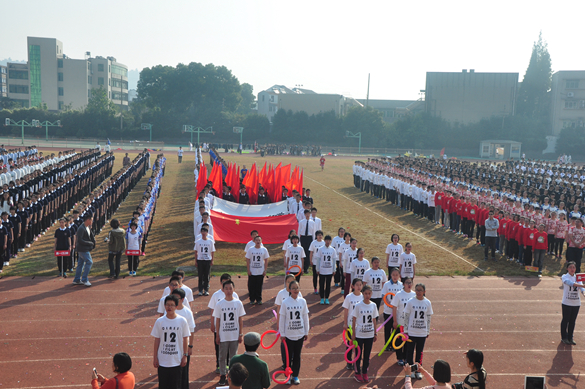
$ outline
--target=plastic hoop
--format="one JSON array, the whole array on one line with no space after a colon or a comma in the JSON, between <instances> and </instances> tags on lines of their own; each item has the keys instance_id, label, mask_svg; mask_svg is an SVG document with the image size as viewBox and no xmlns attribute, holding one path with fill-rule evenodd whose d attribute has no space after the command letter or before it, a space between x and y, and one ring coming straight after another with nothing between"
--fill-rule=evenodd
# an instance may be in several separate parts
<instances>
[{"instance_id":1,"label":"plastic hoop","mask_svg":"<svg viewBox=\"0 0 585 389\"><path fill-rule=\"evenodd\" d=\"M260 343L262 348L264 349L268 349L274 346L280 337L280 333L277 331L271 330L267 330L262 334ZM276 337L273 343L268 346L266 346L263 344L263 340L265 336L265 335L273 333L276 334Z\"/></svg>"},{"instance_id":2,"label":"plastic hoop","mask_svg":"<svg viewBox=\"0 0 585 389\"><path fill-rule=\"evenodd\" d=\"M388 308L393 308L394 306L387 302L387 299L386 299L388 295L392 295L394 298L395 294L391 292L386 293L383 297L383 300L386 306L390 307Z\"/></svg>"},{"instance_id":3,"label":"plastic hoop","mask_svg":"<svg viewBox=\"0 0 585 389\"><path fill-rule=\"evenodd\" d=\"M272 310L273 313L275 317L275 320L278 321L278 316L275 310Z\"/></svg>"},{"instance_id":4,"label":"plastic hoop","mask_svg":"<svg viewBox=\"0 0 585 389\"><path fill-rule=\"evenodd\" d=\"M293 265L287 270L287 274L297 274L302 273L302 269L301 267L297 265ZM294 273L293 273L292 269L296 269L294 268L298 268L298 272Z\"/></svg>"}]
</instances>

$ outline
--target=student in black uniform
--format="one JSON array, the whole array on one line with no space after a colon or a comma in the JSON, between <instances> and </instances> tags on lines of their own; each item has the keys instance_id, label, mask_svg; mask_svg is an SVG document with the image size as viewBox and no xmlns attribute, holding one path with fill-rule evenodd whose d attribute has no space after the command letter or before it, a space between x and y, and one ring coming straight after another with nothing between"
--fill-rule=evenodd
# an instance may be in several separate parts
<instances>
[{"instance_id":1,"label":"student in black uniform","mask_svg":"<svg viewBox=\"0 0 585 389\"><path fill-rule=\"evenodd\" d=\"M310 194L311 194L311 190L310 189L306 189L306 195L303 195L303 202L307 201L310 202L311 205L313 205L313 199Z\"/></svg>"},{"instance_id":2,"label":"student in black uniform","mask_svg":"<svg viewBox=\"0 0 585 389\"><path fill-rule=\"evenodd\" d=\"M259 191L257 202L258 205L268 204L269 202L269 200L264 188L260 186Z\"/></svg>"},{"instance_id":3,"label":"student in black uniform","mask_svg":"<svg viewBox=\"0 0 585 389\"><path fill-rule=\"evenodd\" d=\"M235 202L235 198L233 194L231 194L231 186L226 185L226 186L223 187L224 191L223 196L222 194L222 199L227 201L234 202Z\"/></svg>"},{"instance_id":4,"label":"student in black uniform","mask_svg":"<svg viewBox=\"0 0 585 389\"><path fill-rule=\"evenodd\" d=\"M14 234L14 229L12 223L9 221L7 212L2 212L1 216L2 220L2 225L6 228L7 232L7 244L3 255L4 259L4 266L8 266L11 256L11 245L13 240Z\"/></svg>"},{"instance_id":5,"label":"student in black uniform","mask_svg":"<svg viewBox=\"0 0 585 389\"><path fill-rule=\"evenodd\" d=\"M54 235L55 239L54 250L55 252L60 251L71 251L71 237L70 230L66 226L66 222L64 218L59 220L59 224L60 228L56 230ZM68 256L57 256L57 263L59 271L59 276L67 277L65 259Z\"/></svg>"},{"instance_id":6,"label":"student in black uniform","mask_svg":"<svg viewBox=\"0 0 585 389\"><path fill-rule=\"evenodd\" d=\"M249 196L246 192L246 187L243 185L240 186L239 200L239 204L249 204Z\"/></svg>"},{"instance_id":7,"label":"student in black uniform","mask_svg":"<svg viewBox=\"0 0 585 389\"><path fill-rule=\"evenodd\" d=\"M13 224L14 236L12 241L11 248L12 257L15 258L17 257L18 247L22 231L21 230L22 226L20 222L20 217L16 213L16 207L12 206L10 208L10 214L8 217L9 221Z\"/></svg>"},{"instance_id":8,"label":"student in black uniform","mask_svg":"<svg viewBox=\"0 0 585 389\"><path fill-rule=\"evenodd\" d=\"M18 245L18 252L25 252L25 246L27 242L28 233L29 215L28 211L26 210L22 201L17 204L18 209L16 212L20 219L21 230L21 234Z\"/></svg>"}]
</instances>

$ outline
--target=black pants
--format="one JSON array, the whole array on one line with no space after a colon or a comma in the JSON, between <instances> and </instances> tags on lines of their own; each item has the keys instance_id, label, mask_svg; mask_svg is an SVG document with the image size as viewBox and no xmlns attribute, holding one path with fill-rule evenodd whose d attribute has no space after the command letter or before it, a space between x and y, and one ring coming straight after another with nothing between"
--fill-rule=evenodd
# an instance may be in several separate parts
<instances>
[{"instance_id":1,"label":"black pants","mask_svg":"<svg viewBox=\"0 0 585 389\"><path fill-rule=\"evenodd\" d=\"M166 367L158 366L158 375L159 389L181 389L182 368L180 365L173 367Z\"/></svg>"},{"instance_id":2,"label":"black pants","mask_svg":"<svg viewBox=\"0 0 585 389\"><path fill-rule=\"evenodd\" d=\"M371 301L375 303L376 304L378 311L382 302L382 297L378 298L371 298Z\"/></svg>"},{"instance_id":3,"label":"black pants","mask_svg":"<svg viewBox=\"0 0 585 389\"><path fill-rule=\"evenodd\" d=\"M485 244L485 234L486 232L485 225L482 225L480 228L480 242L482 245Z\"/></svg>"},{"instance_id":4,"label":"black pants","mask_svg":"<svg viewBox=\"0 0 585 389\"><path fill-rule=\"evenodd\" d=\"M325 275L319 274L319 290L320 298L323 299L328 299L330 295L332 275Z\"/></svg>"},{"instance_id":5,"label":"black pants","mask_svg":"<svg viewBox=\"0 0 585 389\"><path fill-rule=\"evenodd\" d=\"M358 374L367 374L373 342L373 338L366 338L364 339L360 338L356 338L359 348L360 346L361 353L359 357L355 363L355 372Z\"/></svg>"},{"instance_id":6,"label":"black pants","mask_svg":"<svg viewBox=\"0 0 585 389\"><path fill-rule=\"evenodd\" d=\"M58 256L57 258L56 256L58 268L60 274L68 270L68 263L67 258L69 257L63 256Z\"/></svg>"},{"instance_id":7,"label":"black pants","mask_svg":"<svg viewBox=\"0 0 585 389\"><path fill-rule=\"evenodd\" d=\"M574 261L576 264L576 272L579 273L581 272L581 264L582 254L583 250L578 248L572 247L568 247L566 253L566 260L567 262Z\"/></svg>"},{"instance_id":8,"label":"black pants","mask_svg":"<svg viewBox=\"0 0 585 389\"><path fill-rule=\"evenodd\" d=\"M426 339L426 337L416 337L410 336L409 338L413 342L406 342L406 356L407 361L411 366L415 361L422 365L423 351ZM413 359L415 348L416 346L416 357L417 358Z\"/></svg>"},{"instance_id":9,"label":"black pants","mask_svg":"<svg viewBox=\"0 0 585 389\"><path fill-rule=\"evenodd\" d=\"M524 265L527 266L532 266L532 246L526 246L526 249L525 247L523 257Z\"/></svg>"},{"instance_id":10,"label":"black pants","mask_svg":"<svg viewBox=\"0 0 585 389\"><path fill-rule=\"evenodd\" d=\"M300 369L301 363L301 353L304 341L304 337L297 340L292 340L285 338L287 344L289 356L289 365L292 370L292 377L298 377Z\"/></svg>"},{"instance_id":11,"label":"black pants","mask_svg":"<svg viewBox=\"0 0 585 389\"><path fill-rule=\"evenodd\" d=\"M120 266L122 251L114 253L110 252L108 256L108 261L110 273L110 276L113 276L118 277L120 272Z\"/></svg>"},{"instance_id":12,"label":"black pants","mask_svg":"<svg viewBox=\"0 0 585 389\"><path fill-rule=\"evenodd\" d=\"M428 217L430 221L436 221L434 220L435 212L435 207L433 206L429 206L428 209Z\"/></svg>"},{"instance_id":13,"label":"black pants","mask_svg":"<svg viewBox=\"0 0 585 389\"><path fill-rule=\"evenodd\" d=\"M339 261L336 261L336 268L334 276L334 283L340 285L342 289L343 288L344 280L343 273L342 275L342 270L339 265Z\"/></svg>"},{"instance_id":14,"label":"black pants","mask_svg":"<svg viewBox=\"0 0 585 389\"><path fill-rule=\"evenodd\" d=\"M181 389L189 389L189 372L190 356L187 356L187 363L185 367L182 367L181 372Z\"/></svg>"},{"instance_id":15,"label":"black pants","mask_svg":"<svg viewBox=\"0 0 585 389\"><path fill-rule=\"evenodd\" d=\"M128 264L128 271L136 271L138 268L140 261L140 256L127 256Z\"/></svg>"},{"instance_id":16,"label":"black pants","mask_svg":"<svg viewBox=\"0 0 585 389\"><path fill-rule=\"evenodd\" d=\"M264 277L263 275L252 275L248 277L248 286L249 296L250 302L258 302L262 301L262 292Z\"/></svg>"},{"instance_id":17,"label":"black pants","mask_svg":"<svg viewBox=\"0 0 585 389\"><path fill-rule=\"evenodd\" d=\"M313 288L316 290L317 290L318 282L318 276L317 272L316 265L311 265L312 267Z\"/></svg>"},{"instance_id":18,"label":"black pants","mask_svg":"<svg viewBox=\"0 0 585 389\"><path fill-rule=\"evenodd\" d=\"M394 329L393 328L393 324L395 319L393 316L384 326L384 344L386 344L388 340ZM386 321L390 315L385 313L383 314L384 318L384 321ZM390 344L387 349L392 347Z\"/></svg>"},{"instance_id":19,"label":"black pants","mask_svg":"<svg viewBox=\"0 0 585 389\"><path fill-rule=\"evenodd\" d=\"M578 314L580 306L570 306L562 304L562 310L561 333L561 338L564 339L573 340L573 335L575 324Z\"/></svg>"},{"instance_id":20,"label":"black pants","mask_svg":"<svg viewBox=\"0 0 585 389\"><path fill-rule=\"evenodd\" d=\"M556 238L554 242L555 244L554 251L555 255L562 256L565 239L561 238Z\"/></svg>"},{"instance_id":21,"label":"black pants","mask_svg":"<svg viewBox=\"0 0 585 389\"><path fill-rule=\"evenodd\" d=\"M472 238L473 236L475 224L475 221L473 220L468 220L467 223L467 234L469 238Z\"/></svg>"},{"instance_id":22,"label":"black pants","mask_svg":"<svg viewBox=\"0 0 585 389\"><path fill-rule=\"evenodd\" d=\"M495 260L495 253L496 237L486 237L486 244L484 250L484 258L487 259L489 250L491 249L491 258Z\"/></svg>"},{"instance_id":23,"label":"black pants","mask_svg":"<svg viewBox=\"0 0 585 389\"><path fill-rule=\"evenodd\" d=\"M309 248L313 240L312 236L308 236L302 235L300 237L300 242L305 252L305 257L303 265L303 269L304 273L307 273L310 265L310 253Z\"/></svg>"},{"instance_id":24,"label":"black pants","mask_svg":"<svg viewBox=\"0 0 585 389\"><path fill-rule=\"evenodd\" d=\"M211 261L205 260L197 260L198 274L198 288L199 292L209 292L209 283L210 273Z\"/></svg>"},{"instance_id":25,"label":"black pants","mask_svg":"<svg viewBox=\"0 0 585 389\"><path fill-rule=\"evenodd\" d=\"M548 253L552 253L554 252L555 244L555 239L554 234L548 234L547 238L548 242Z\"/></svg>"}]
</instances>

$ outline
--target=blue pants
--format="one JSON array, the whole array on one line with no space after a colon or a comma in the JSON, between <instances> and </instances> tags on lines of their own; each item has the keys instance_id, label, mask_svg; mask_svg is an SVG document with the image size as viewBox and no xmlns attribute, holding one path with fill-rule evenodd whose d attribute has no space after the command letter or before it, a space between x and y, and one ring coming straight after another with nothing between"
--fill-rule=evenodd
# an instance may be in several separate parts
<instances>
[{"instance_id":1,"label":"blue pants","mask_svg":"<svg viewBox=\"0 0 585 389\"><path fill-rule=\"evenodd\" d=\"M75 276L73 281L76 282L81 280L81 282L88 282L88 275L92 267L93 263L90 252L78 252L78 264L77 264Z\"/></svg>"}]
</instances>

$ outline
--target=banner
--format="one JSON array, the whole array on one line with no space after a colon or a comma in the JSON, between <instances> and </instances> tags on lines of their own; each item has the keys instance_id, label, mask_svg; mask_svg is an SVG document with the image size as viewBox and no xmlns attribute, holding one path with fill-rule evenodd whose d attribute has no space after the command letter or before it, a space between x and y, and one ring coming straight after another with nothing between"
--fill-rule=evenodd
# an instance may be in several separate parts
<instances>
[{"instance_id":1,"label":"banner","mask_svg":"<svg viewBox=\"0 0 585 389\"><path fill-rule=\"evenodd\" d=\"M250 239L250 231L257 230L264 244L280 244L285 241L288 236L290 230L298 228L298 222L295 215L287 215L271 217L245 217L222 214L213 210L210 212L213 222L214 240L236 243L247 243Z\"/></svg>"},{"instance_id":2,"label":"banner","mask_svg":"<svg viewBox=\"0 0 585 389\"><path fill-rule=\"evenodd\" d=\"M213 211L223 214L242 217L265 217L285 215L288 214L287 203L286 201L281 201L276 203L272 203L261 205L250 205L240 204L223 200L215 196L214 201ZM215 227L215 219L213 221Z\"/></svg>"}]
</instances>

